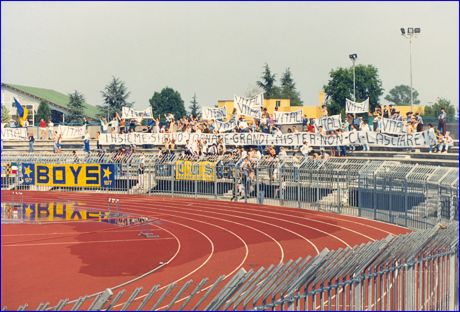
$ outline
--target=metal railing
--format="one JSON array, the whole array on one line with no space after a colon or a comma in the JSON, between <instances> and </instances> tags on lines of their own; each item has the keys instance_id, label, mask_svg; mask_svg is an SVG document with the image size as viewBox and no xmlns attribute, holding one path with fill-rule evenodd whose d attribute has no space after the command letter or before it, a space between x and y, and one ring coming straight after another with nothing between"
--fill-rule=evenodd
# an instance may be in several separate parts
<instances>
[{"instance_id":1,"label":"metal railing","mask_svg":"<svg viewBox=\"0 0 460 312\"><path fill-rule=\"evenodd\" d=\"M197 283L191 280L183 283L173 283L163 286L155 285L143 293L143 287L131 288L131 290L108 289L94 295L84 296L74 300L62 299L57 304L41 303L34 309L39 311L48 310L105 310L152 310L191 310L256 310L318 310L322 311L343 310L458 310L458 224L452 223L447 228L439 227L398 236L389 236L383 240L332 251L326 249L314 257L308 257L246 271L242 269L233 276L220 275L212 284L205 286L208 282L207 277ZM17 310L26 310L29 305L23 304Z\"/></svg>"},{"instance_id":2,"label":"metal railing","mask_svg":"<svg viewBox=\"0 0 460 312\"><path fill-rule=\"evenodd\" d=\"M264 157L254 161L250 173L242 168L242 160L233 154L201 158L172 154L144 154L127 151L123 153L92 152L94 153L30 154L20 155L13 153L2 153L2 166L14 164L18 167L18 175L2 175L2 189L19 190L88 191L117 193L191 197L200 198L243 201L249 203L254 203L313 209L369 218L416 229L430 228L440 222L458 221L458 168L452 168L403 163L395 161L375 161L360 159L350 159L334 158L326 160L316 160L300 157L285 157L284 159ZM114 164L116 169L114 184L110 187L73 187L24 185L21 167L23 163L48 164ZM188 167L193 168L182 174L178 171ZM207 176L197 173L201 170L208 171ZM138 170L143 163L143 170Z\"/></svg>"}]
</instances>

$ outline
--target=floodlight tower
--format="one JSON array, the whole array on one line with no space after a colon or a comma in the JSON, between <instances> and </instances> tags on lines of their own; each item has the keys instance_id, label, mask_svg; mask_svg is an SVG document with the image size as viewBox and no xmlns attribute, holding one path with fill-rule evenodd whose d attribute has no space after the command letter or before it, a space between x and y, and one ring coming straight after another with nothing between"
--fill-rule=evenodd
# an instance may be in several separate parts
<instances>
[{"instance_id":1,"label":"floodlight tower","mask_svg":"<svg viewBox=\"0 0 460 312\"><path fill-rule=\"evenodd\" d=\"M416 38L417 35L421 33L421 29L418 27L408 27L407 30L402 27L400 28L401 34L404 38L409 39L410 53L409 52L410 60L410 97L411 111L413 111L413 96L412 77L412 47L411 49L412 42L412 38Z\"/></svg>"}]
</instances>

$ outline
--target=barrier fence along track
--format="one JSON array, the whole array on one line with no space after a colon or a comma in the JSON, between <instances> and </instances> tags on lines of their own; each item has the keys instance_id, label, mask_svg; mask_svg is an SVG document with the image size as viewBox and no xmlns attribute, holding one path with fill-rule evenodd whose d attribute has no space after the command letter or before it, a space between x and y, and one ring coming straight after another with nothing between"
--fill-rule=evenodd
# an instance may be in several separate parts
<instances>
[{"instance_id":1,"label":"barrier fence along track","mask_svg":"<svg viewBox=\"0 0 460 312\"><path fill-rule=\"evenodd\" d=\"M222 276L206 287L208 280L192 281L179 285L169 284L163 291L158 284L142 294L143 288L136 288L129 296L123 289L114 294L109 288L96 297L84 296L75 300L62 299L59 303L41 303L36 310L77 310L82 308L94 310L126 309L149 310L234 310L238 309L267 310L456 310L458 306L458 221L458 197L458 168L452 168L418 165L409 165L394 161L374 161L355 159L312 160L307 158L261 159L254 165L254 172L250 174L242 169L242 159L229 155L196 159L172 154L160 155L93 153L88 155L56 154L19 155L11 153L2 153L2 166L13 163L18 166L18 173L2 177L2 189L12 190L14 201L22 202L23 190L84 191L155 195L168 195L229 200L322 210L372 219L409 227L420 231L354 247L332 251L324 250L316 257L309 257L256 270L242 270L230 277ZM21 168L23 163L46 164L114 164L116 169L114 184L110 187L91 187L41 186L24 184ZM108 208L118 211L119 207L115 195L108 203ZM439 223L449 224L446 229L434 225ZM17 310L28 309L26 303ZM141 295L143 300L134 300Z\"/></svg>"},{"instance_id":2,"label":"barrier fence along track","mask_svg":"<svg viewBox=\"0 0 460 312\"><path fill-rule=\"evenodd\" d=\"M438 223L458 220L458 168L452 168L402 163L395 161L377 161L334 158L327 160L313 160L301 157L287 157L282 160L264 157L254 164L254 172L249 175L242 170L242 160L230 155L196 158L180 156L172 154L160 155L124 154L97 152L88 155L82 154L75 156L69 153L55 154L39 154L19 155L12 153L2 153L2 166L13 163L18 165L18 175L2 176L2 189L16 190L91 191L96 192L193 197L243 201L249 203L255 203L314 209L363 217L395 224L416 229L430 228ZM109 187L77 187L24 185L21 169L22 163L49 164L113 164L115 169L113 184ZM207 176L195 175L200 170L209 171ZM141 162L145 168L140 170Z\"/></svg>"},{"instance_id":3,"label":"barrier fence along track","mask_svg":"<svg viewBox=\"0 0 460 312\"><path fill-rule=\"evenodd\" d=\"M124 310L296 310L458 310L458 225L453 223L446 228L437 227L394 237L390 235L384 240L332 251L326 249L314 257L301 258L266 268L262 267L255 271L242 269L226 281L223 274L205 291L206 278L198 282L190 280L180 287L172 283L159 293L160 285L155 285L144 293L142 287L137 288L129 294L123 289L115 293L109 289L100 293L95 297L83 296L75 300L63 299L52 305L48 302L39 304L35 310L78 310L85 306L87 310L110 310L114 308ZM23 304L17 310L25 310L29 305Z\"/></svg>"}]
</instances>

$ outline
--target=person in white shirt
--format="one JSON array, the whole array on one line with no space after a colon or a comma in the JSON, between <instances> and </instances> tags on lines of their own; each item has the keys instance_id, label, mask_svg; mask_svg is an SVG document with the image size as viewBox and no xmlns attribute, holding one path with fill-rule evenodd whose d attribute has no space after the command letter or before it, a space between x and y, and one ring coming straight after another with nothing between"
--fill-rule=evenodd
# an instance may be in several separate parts
<instances>
[{"instance_id":1,"label":"person in white shirt","mask_svg":"<svg viewBox=\"0 0 460 312\"><path fill-rule=\"evenodd\" d=\"M274 132L275 135L282 135L283 134L281 130L279 129L281 128L275 127L274 126L275 131Z\"/></svg>"},{"instance_id":2,"label":"person in white shirt","mask_svg":"<svg viewBox=\"0 0 460 312\"><path fill-rule=\"evenodd\" d=\"M51 140L53 138L54 124L51 119L50 119L48 123L48 139Z\"/></svg>"},{"instance_id":3,"label":"person in white shirt","mask_svg":"<svg viewBox=\"0 0 460 312\"><path fill-rule=\"evenodd\" d=\"M361 120L360 127L361 131L365 132L369 132L369 127L367 123ZM369 146L366 142L364 145L363 143L363 151L369 151Z\"/></svg>"},{"instance_id":4,"label":"person in white shirt","mask_svg":"<svg viewBox=\"0 0 460 312\"><path fill-rule=\"evenodd\" d=\"M308 155L311 151L312 149L307 141L304 141L302 147L301 145L300 151L304 157L308 157Z\"/></svg>"},{"instance_id":5,"label":"person in white shirt","mask_svg":"<svg viewBox=\"0 0 460 312\"><path fill-rule=\"evenodd\" d=\"M428 127L428 139L429 149L429 153L432 153L433 148L436 144L436 135L432 124L429 124Z\"/></svg>"},{"instance_id":6,"label":"person in white shirt","mask_svg":"<svg viewBox=\"0 0 460 312\"><path fill-rule=\"evenodd\" d=\"M287 155L287 153L285 149L285 147L281 147L279 155L278 155L280 160L282 161L286 159Z\"/></svg>"}]
</instances>

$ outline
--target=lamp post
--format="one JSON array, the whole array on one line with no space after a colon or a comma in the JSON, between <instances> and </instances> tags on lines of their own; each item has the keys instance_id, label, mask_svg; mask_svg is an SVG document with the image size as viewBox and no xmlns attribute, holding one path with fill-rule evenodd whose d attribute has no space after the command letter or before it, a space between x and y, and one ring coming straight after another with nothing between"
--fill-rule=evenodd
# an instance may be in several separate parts
<instances>
[{"instance_id":1,"label":"lamp post","mask_svg":"<svg viewBox=\"0 0 460 312\"><path fill-rule=\"evenodd\" d=\"M408 27L407 30L402 27L400 28L401 34L404 38L409 39L409 45L410 49L409 53L410 59L410 97L411 111L413 111L413 96L412 77L412 47L411 49L412 42L412 38L414 38L419 34L421 33L421 29L418 27Z\"/></svg>"},{"instance_id":2,"label":"lamp post","mask_svg":"<svg viewBox=\"0 0 460 312\"><path fill-rule=\"evenodd\" d=\"M357 58L357 54L355 52L354 54L350 54L349 57L352 61L353 67L353 101L356 101L356 92L355 75L355 63Z\"/></svg>"}]
</instances>

